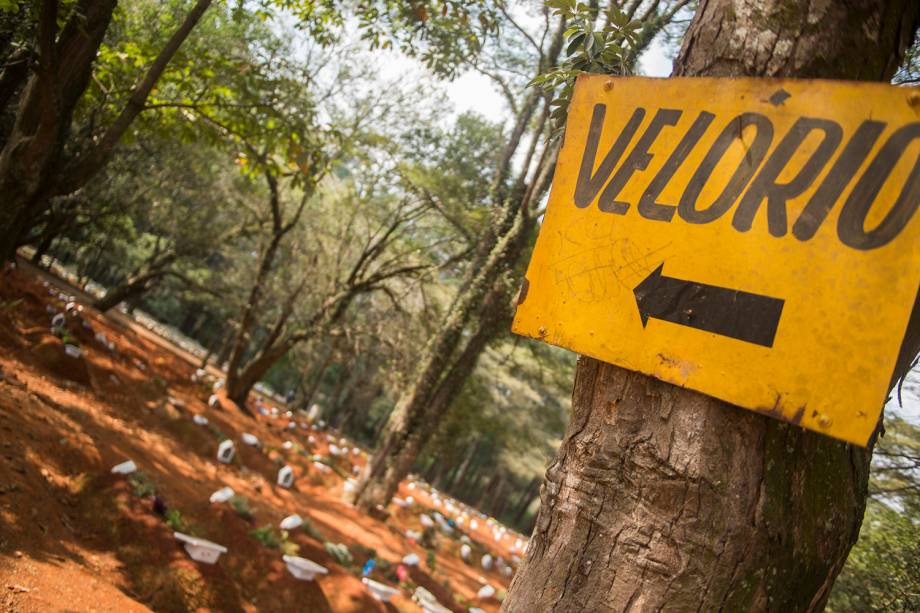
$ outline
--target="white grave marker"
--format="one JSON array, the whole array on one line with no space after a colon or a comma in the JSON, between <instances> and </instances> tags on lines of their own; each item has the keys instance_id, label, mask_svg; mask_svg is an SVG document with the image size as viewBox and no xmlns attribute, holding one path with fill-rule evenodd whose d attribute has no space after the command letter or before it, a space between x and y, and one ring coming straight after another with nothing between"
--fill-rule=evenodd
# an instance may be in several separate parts
<instances>
[{"instance_id":1,"label":"white grave marker","mask_svg":"<svg viewBox=\"0 0 920 613\"><path fill-rule=\"evenodd\" d=\"M133 473L138 469L136 465L133 461L129 460L116 465L110 470L114 474L118 474L127 475Z\"/></svg>"},{"instance_id":2,"label":"white grave marker","mask_svg":"<svg viewBox=\"0 0 920 613\"><path fill-rule=\"evenodd\" d=\"M233 489L228 486L226 486L212 493L209 499L211 503L222 503L227 501L234 496L235 493Z\"/></svg>"},{"instance_id":3,"label":"white grave marker","mask_svg":"<svg viewBox=\"0 0 920 613\"><path fill-rule=\"evenodd\" d=\"M297 514L293 514L284 518L280 523L280 528L288 531L293 530L301 526L303 523L302 517Z\"/></svg>"},{"instance_id":4,"label":"white grave marker","mask_svg":"<svg viewBox=\"0 0 920 613\"><path fill-rule=\"evenodd\" d=\"M235 447L233 441L228 439L220 443L217 454L217 459L222 463L229 464L232 460L235 454Z\"/></svg>"},{"instance_id":5,"label":"white grave marker","mask_svg":"<svg viewBox=\"0 0 920 613\"><path fill-rule=\"evenodd\" d=\"M296 556L284 555L283 557L288 569L295 578L306 581L313 581L316 575L324 575L329 572L326 568L308 559Z\"/></svg>"},{"instance_id":6,"label":"white grave marker","mask_svg":"<svg viewBox=\"0 0 920 613\"><path fill-rule=\"evenodd\" d=\"M187 552L193 560L209 564L214 564L218 559L221 554L227 552L227 548L207 540L194 537L178 532L174 532L174 537L183 543Z\"/></svg>"},{"instance_id":7,"label":"white grave marker","mask_svg":"<svg viewBox=\"0 0 920 613\"><path fill-rule=\"evenodd\" d=\"M294 477L293 469L289 466L285 465L279 471L277 477L277 484L282 487L287 489L291 487L293 483Z\"/></svg>"},{"instance_id":8,"label":"white grave marker","mask_svg":"<svg viewBox=\"0 0 920 613\"><path fill-rule=\"evenodd\" d=\"M398 590L384 584L371 580L367 578L363 578L362 581L368 588L372 596L376 599L382 602L389 602L394 595L398 593Z\"/></svg>"}]
</instances>

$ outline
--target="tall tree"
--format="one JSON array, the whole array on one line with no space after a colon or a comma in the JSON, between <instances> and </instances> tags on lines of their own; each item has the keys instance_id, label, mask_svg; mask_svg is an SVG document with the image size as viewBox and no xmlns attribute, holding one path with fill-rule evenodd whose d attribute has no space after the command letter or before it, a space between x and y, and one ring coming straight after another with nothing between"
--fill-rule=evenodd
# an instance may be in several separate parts
<instances>
[{"instance_id":1,"label":"tall tree","mask_svg":"<svg viewBox=\"0 0 920 613\"><path fill-rule=\"evenodd\" d=\"M350 499L364 509L387 504L456 398L486 346L498 336L507 332L514 285L513 271L528 250L540 213L539 204L548 189L559 141L545 138L564 115L564 107L546 91L525 88L525 83L503 77L487 64L478 70L498 83L515 115L513 125L495 163L492 182L486 198L491 208L491 224L483 231L458 292L439 327L423 351L417 369L389 419L383 441L363 471ZM642 12L641 23L630 19L642 2L628 2L624 13L616 2L601 10L598 2L589 5L563 0L550 4L560 9L553 15L545 11L542 30L532 36L510 13L504 13L507 28L520 34L527 52L526 61L517 60L536 77L551 72L564 97L570 95L575 73L614 63L623 66L635 62L638 51L666 26L689 0L650 3ZM568 57L560 64L564 40ZM509 57L501 52L497 56L505 61ZM642 41L636 34L646 32Z\"/></svg>"},{"instance_id":2,"label":"tall tree","mask_svg":"<svg viewBox=\"0 0 920 613\"><path fill-rule=\"evenodd\" d=\"M69 195L85 186L109 161L117 145L140 114L148 108L147 101L171 61L209 8L213 0L197 0L185 9L169 37L164 41L126 96L119 97L118 110L82 147L74 146L72 117L90 82L97 55L113 21L118 0L80 0L73 2L42 0L27 8L34 26L20 24L6 15L21 8L19 2L0 3L0 42L0 56L6 60L0 79L0 117L13 114L12 127L4 129L0 143L0 190L5 200L0 212L0 260L12 259L17 248L29 240L30 232L54 198ZM420 3L384 0L348 5L330 2L265 0L247 5L241 3L224 11L241 14L249 10L268 19L279 7L294 15L300 28L322 43L331 41L348 16L356 18L363 37L374 47L398 46L409 55L418 57L439 74L451 75L460 57L477 53L483 36L495 30L492 7L484 0L472 2L430 0ZM30 38L22 48L9 53L12 31Z\"/></svg>"},{"instance_id":3,"label":"tall tree","mask_svg":"<svg viewBox=\"0 0 920 613\"><path fill-rule=\"evenodd\" d=\"M546 474L540 510L524 564L513 581L502 611L625 611L634 609L820 611L858 533L866 501L869 451L831 439L617 367L582 357L577 366L571 421L562 446ZM701 3L675 63L675 75L750 76L888 80L893 75L917 27L920 6L908 0L863 0L845 3L815 3L804 0L711 0ZM905 353L915 354L918 347L912 342Z\"/></svg>"},{"instance_id":4,"label":"tall tree","mask_svg":"<svg viewBox=\"0 0 920 613\"><path fill-rule=\"evenodd\" d=\"M70 6L57 0L43 0L38 11L34 48L38 56L30 75L27 70L16 73L6 85L7 92L20 91L13 125L0 148L0 191L4 196L4 204L0 211L0 260L10 259L39 214L43 212L53 197L69 194L81 187L107 163L117 143L144 108L146 100L169 63L211 4L211 0L198 0L189 10L136 83L114 119L81 155L68 159L65 150L70 134L73 114L89 83L97 53L111 23L117 0L82 0ZM7 104L12 103L12 94L4 97ZM4 79L14 67L4 70Z\"/></svg>"}]
</instances>

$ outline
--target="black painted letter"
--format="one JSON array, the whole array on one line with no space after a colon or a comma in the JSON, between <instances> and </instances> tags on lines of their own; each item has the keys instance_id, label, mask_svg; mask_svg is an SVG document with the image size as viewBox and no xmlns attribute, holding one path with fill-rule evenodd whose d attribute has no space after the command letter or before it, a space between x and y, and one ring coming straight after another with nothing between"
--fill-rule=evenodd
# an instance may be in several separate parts
<instances>
[{"instance_id":1,"label":"black painted letter","mask_svg":"<svg viewBox=\"0 0 920 613\"><path fill-rule=\"evenodd\" d=\"M635 171L645 169L652 157L648 150L658 136L663 127L675 125L683 111L671 109L659 109L642 135L635 146L602 193L599 200L599 207L601 211L621 214L625 214L629 207L629 203L614 200L618 195Z\"/></svg>"},{"instance_id":2,"label":"black painted letter","mask_svg":"<svg viewBox=\"0 0 920 613\"><path fill-rule=\"evenodd\" d=\"M813 182L838 146L842 138L842 128L835 121L819 118L801 117L793 125L773 152L756 177L740 202L733 218L733 226L742 233L750 230L754 218L764 199L767 199L767 212L769 233L776 237L785 236L787 228L786 202L804 192ZM806 138L814 130L824 131L824 137L818 147L793 179L786 183L780 184L775 181Z\"/></svg>"},{"instance_id":3,"label":"black painted letter","mask_svg":"<svg viewBox=\"0 0 920 613\"><path fill-rule=\"evenodd\" d=\"M651 182L641 197L637 207L639 214L650 220L671 221L677 207L673 205L664 204L656 202L657 198L680 167L715 117L712 113L702 111L684 136L671 155Z\"/></svg>"},{"instance_id":4,"label":"black painted letter","mask_svg":"<svg viewBox=\"0 0 920 613\"><path fill-rule=\"evenodd\" d=\"M920 123L912 123L898 129L888 139L862 175L843 207L838 222L838 236L843 243L855 249L866 250L881 247L895 238L911 219L920 204L920 155L916 161L896 201L883 220L872 230L865 230L865 222L871 207L883 185L908 145L920 136Z\"/></svg>"},{"instance_id":5,"label":"black painted letter","mask_svg":"<svg viewBox=\"0 0 920 613\"><path fill-rule=\"evenodd\" d=\"M645 114L645 110L641 108L636 108L626 125L598 168L596 172L593 172L599 142L603 127L606 110L606 104L596 104L594 110L586 141L574 195L575 205L579 208L585 208L591 203L606 182L639 126Z\"/></svg>"},{"instance_id":6,"label":"black painted letter","mask_svg":"<svg viewBox=\"0 0 920 613\"><path fill-rule=\"evenodd\" d=\"M887 124L879 121L865 120L850 139L824 180L808 202L792 228L793 235L802 242L812 238L876 142Z\"/></svg>"},{"instance_id":7,"label":"black painted letter","mask_svg":"<svg viewBox=\"0 0 920 613\"><path fill-rule=\"evenodd\" d=\"M748 183L765 156L773 138L773 126L768 118L758 113L743 113L730 121L718 137L688 183L681 197L678 207L679 216L689 223L700 224L707 223L719 218L731 207ZM733 141L741 138L742 132L746 126L755 126L756 132L753 141L735 172L722 192L709 207L701 210L696 208L696 204L703 187L710 177L713 171Z\"/></svg>"}]
</instances>

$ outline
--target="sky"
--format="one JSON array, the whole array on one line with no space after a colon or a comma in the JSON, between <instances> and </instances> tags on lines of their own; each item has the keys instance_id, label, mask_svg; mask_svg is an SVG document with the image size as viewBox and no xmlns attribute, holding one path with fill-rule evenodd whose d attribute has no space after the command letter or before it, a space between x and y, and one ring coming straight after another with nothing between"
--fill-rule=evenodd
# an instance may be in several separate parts
<instances>
[{"instance_id":1,"label":"sky","mask_svg":"<svg viewBox=\"0 0 920 613\"><path fill-rule=\"evenodd\" d=\"M474 71L469 71L444 86L456 113L474 111L493 121L500 121L507 118L506 107L500 94L496 91L488 78ZM639 74L646 76L667 77L671 71L673 58L669 54L667 48L655 41L639 59Z\"/></svg>"}]
</instances>

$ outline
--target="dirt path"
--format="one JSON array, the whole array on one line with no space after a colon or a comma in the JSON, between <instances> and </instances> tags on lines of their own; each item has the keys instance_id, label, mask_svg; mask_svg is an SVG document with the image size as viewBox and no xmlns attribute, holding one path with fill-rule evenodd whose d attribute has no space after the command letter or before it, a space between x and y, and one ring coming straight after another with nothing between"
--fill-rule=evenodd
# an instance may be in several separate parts
<instances>
[{"instance_id":1,"label":"dirt path","mask_svg":"<svg viewBox=\"0 0 920 613\"><path fill-rule=\"evenodd\" d=\"M313 431L283 416L250 418L228 406L208 407L209 386L190 381L197 363L166 340L132 322L102 316L86 308L81 316L90 329L74 316L66 322L71 335L79 339L82 358L67 358L60 341L49 333L49 307L63 309L41 282L54 282L23 267L1 278L0 289L0 566L0 609L7 611L180 611L202 609L229 611L418 611L410 596L415 586L424 586L452 611L465 611L472 606L495 612L499 600L475 596L485 582L502 591L510 579L495 566L486 572L478 562L484 553L510 561L520 536L496 533L499 527L473 515L445 510L455 502L404 482L399 495L416 499L409 509L391 505L386 523L367 517L341 501L344 478L366 460L363 452L332 457L329 446L354 447L335 433ZM251 533L261 527L281 538L278 521L293 512L309 520L310 528L291 531L281 545L328 568L329 574L313 582L297 581L286 569L278 547L263 546ZM229 548L213 567L193 562L179 546L162 514L166 506L174 526ZM378 561L371 578L401 588L390 605L372 599L361 580L361 567L371 555ZM421 516L435 511L463 522L449 535L435 528L426 533L427 548L407 539L406 530L424 531ZM207 500L211 493L227 485L245 499L251 512ZM236 442L237 455L229 466L216 461L215 453L222 436ZM401 558L413 552L422 560L400 583L395 573ZM339 563L322 543L345 543L354 559L350 565ZM111 466L131 458L144 477L111 475ZM291 490L275 485L277 470L286 463L297 475ZM472 564L460 560L464 532L474 551ZM256 449L240 442L243 431L256 435L262 444ZM314 453L336 468L325 473L313 464ZM115 344L114 352L93 339L101 331ZM208 426L195 425L192 415L207 417ZM68 286L61 291L81 297Z\"/></svg>"}]
</instances>

